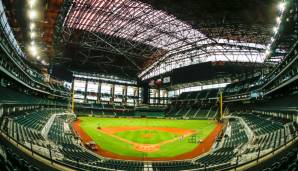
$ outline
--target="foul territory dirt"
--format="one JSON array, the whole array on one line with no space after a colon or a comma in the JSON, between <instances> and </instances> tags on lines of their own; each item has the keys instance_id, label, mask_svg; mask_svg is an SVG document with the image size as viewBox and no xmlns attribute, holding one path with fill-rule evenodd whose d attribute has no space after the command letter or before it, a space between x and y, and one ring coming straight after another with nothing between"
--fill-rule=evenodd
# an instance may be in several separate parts
<instances>
[{"instance_id":1,"label":"foul territory dirt","mask_svg":"<svg viewBox=\"0 0 298 171\"><path fill-rule=\"evenodd\" d=\"M175 156L176 157L160 157L162 158L137 157L125 156L116 154L101 148L98 144L97 146L98 150L95 152L105 157L118 159L129 160L149 160L153 161L170 160L181 160L193 158L204 153L209 151L218 134L219 134L222 128L222 124L218 123L215 128L195 149L190 152ZM176 138L164 141L157 144L142 144L136 143L115 135L115 133L122 131L146 130L154 130L170 132L186 137L198 133L191 130L175 128L169 128L147 127L108 127L99 129L97 130L103 133L116 138L119 140L126 142L133 145L136 150L144 152L153 152L159 150L160 145L162 145L178 140L180 136L176 137ZM87 142L92 141L92 138L86 133L84 131L80 126L80 120L78 120L73 123L73 128L76 133L81 139L83 143Z\"/></svg>"}]
</instances>

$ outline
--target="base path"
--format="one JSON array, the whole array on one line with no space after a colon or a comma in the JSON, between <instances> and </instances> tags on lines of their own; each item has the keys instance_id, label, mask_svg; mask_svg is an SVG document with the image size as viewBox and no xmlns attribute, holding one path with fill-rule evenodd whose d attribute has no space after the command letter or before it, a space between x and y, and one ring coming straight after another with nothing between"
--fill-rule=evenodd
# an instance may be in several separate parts
<instances>
[{"instance_id":1,"label":"base path","mask_svg":"<svg viewBox=\"0 0 298 171\"><path fill-rule=\"evenodd\" d=\"M157 158L141 157L137 157L127 156L116 154L101 148L98 144L97 146L98 150L94 152L104 157L117 159L128 160L136 160L145 161L143 160L150 161L156 161L177 160L181 160L190 159L198 156L204 153L209 151L213 144L217 136L221 131L223 126L221 123L217 123L217 124L214 130L193 150L189 152L173 157L163 157ZM73 122L73 129L77 135L79 135L81 139L84 144L87 142L92 141L92 138L86 133L84 131L80 126L80 120L76 120L78 121ZM143 147L139 147L142 148L146 148L144 145ZM148 146L147 146L147 148L152 148Z\"/></svg>"}]
</instances>

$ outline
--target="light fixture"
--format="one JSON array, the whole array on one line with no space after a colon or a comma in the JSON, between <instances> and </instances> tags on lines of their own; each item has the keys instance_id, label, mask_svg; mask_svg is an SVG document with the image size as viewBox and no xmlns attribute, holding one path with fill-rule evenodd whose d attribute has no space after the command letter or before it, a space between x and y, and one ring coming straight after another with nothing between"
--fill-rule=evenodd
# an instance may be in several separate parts
<instances>
[{"instance_id":1,"label":"light fixture","mask_svg":"<svg viewBox=\"0 0 298 171\"><path fill-rule=\"evenodd\" d=\"M281 20L282 19L278 16L276 19L277 24L280 24Z\"/></svg>"},{"instance_id":2,"label":"light fixture","mask_svg":"<svg viewBox=\"0 0 298 171\"><path fill-rule=\"evenodd\" d=\"M31 19L32 20L36 18L37 16L37 12L34 10L30 10L28 11L29 19Z\"/></svg>"},{"instance_id":3,"label":"light fixture","mask_svg":"<svg viewBox=\"0 0 298 171\"><path fill-rule=\"evenodd\" d=\"M46 60L42 60L41 62L43 65L47 65L48 64L44 61Z\"/></svg>"},{"instance_id":4,"label":"light fixture","mask_svg":"<svg viewBox=\"0 0 298 171\"><path fill-rule=\"evenodd\" d=\"M282 0L278 5L277 7L280 12L276 19L276 23L277 23L275 27L273 27L273 31L274 35L272 35L271 39L271 43L269 43L266 47L266 49L265 56L269 57L268 56L270 55L271 51L270 48L271 50L272 43L276 40L276 36L279 30L280 24L282 20L283 14L286 8L286 2L285 4L284 0Z\"/></svg>"},{"instance_id":5,"label":"light fixture","mask_svg":"<svg viewBox=\"0 0 298 171\"><path fill-rule=\"evenodd\" d=\"M30 30L33 30L35 27L35 23L33 23L31 22L29 26Z\"/></svg>"},{"instance_id":6,"label":"light fixture","mask_svg":"<svg viewBox=\"0 0 298 171\"><path fill-rule=\"evenodd\" d=\"M39 1L35 0L27 0L29 6L28 13L29 21L30 19L29 26L30 30L29 35L31 39L30 46L29 45L29 50L30 54L38 60L40 60L40 56L38 54L38 47L37 47L35 42L35 38L37 35L36 31L35 33L36 25L33 20L37 18L38 18L38 13L35 9L36 3Z\"/></svg>"},{"instance_id":7,"label":"light fixture","mask_svg":"<svg viewBox=\"0 0 298 171\"><path fill-rule=\"evenodd\" d=\"M285 3L284 2L280 2L278 6L279 11L283 12L285 9Z\"/></svg>"},{"instance_id":8,"label":"light fixture","mask_svg":"<svg viewBox=\"0 0 298 171\"><path fill-rule=\"evenodd\" d=\"M33 56L36 56L37 54L37 49L35 45L31 45L30 47L30 51Z\"/></svg>"},{"instance_id":9,"label":"light fixture","mask_svg":"<svg viewBox=\"0 0 298 171\"><path fill-rule=\"evenodd\" d=\"M36 4L36 0L28 0L29 5L31 8Z\"/></svg>"},{"instance_id":10,"label":"light fixture","mask_svg":"<svg viewBox=\"0 0 298 171\"><path fill-rule=\"evenodd\" d=\"M36 33L34 32L30 32L30 36L32 40L34 38L36 37Z\"/></svg>"},{"instance_id":11,"label":"light fixture","mask_svg":"<svg viewBox=\"0 0 298 171\"><path fill-rule=\"evenodd\" d=\"M275 35L278 31L278 27L274 26L276 27L273 27L273 31Z\"/></svg>"}]
</instances>

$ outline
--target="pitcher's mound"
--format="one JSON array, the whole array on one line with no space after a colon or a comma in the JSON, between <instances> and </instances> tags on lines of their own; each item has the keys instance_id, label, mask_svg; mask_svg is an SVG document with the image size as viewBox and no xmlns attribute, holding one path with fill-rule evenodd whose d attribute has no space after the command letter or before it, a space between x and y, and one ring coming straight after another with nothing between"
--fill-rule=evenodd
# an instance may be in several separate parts
<instances>
[{"instance_id":1,"label":"pitcher's mound","mask_svg":"<svg viewBox=\"0 0 298 171\"><path fill-rule=\"evenodd\" d=\"M143 134L141 135L143 139L144 138L152 138L154 135L150 133L146 133L148 134Z\"/></svg>"},{"instance_id":2,"label":"pitcher's mound","mask_svg":"<svg viewBox=\"0 0 298 171\"><path fill-rule=\"evenodd\" d=\"M155 152L159 150L160 149L160 145L158 144L134 144L134 146L135 150L143 152Z\"/></svg>"}]
</instances>

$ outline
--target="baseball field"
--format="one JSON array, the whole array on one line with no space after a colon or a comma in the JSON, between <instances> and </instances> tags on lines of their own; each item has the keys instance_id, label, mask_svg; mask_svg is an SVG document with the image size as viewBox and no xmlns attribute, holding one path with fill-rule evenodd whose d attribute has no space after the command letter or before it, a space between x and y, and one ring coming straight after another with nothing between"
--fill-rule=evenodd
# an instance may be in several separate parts
<instances>
[{"instance_id":1,"label":"baseball field","mask_svg":"<svg viewBox=\"0 0 298 171\"><path fill-rule=\"evenodd\" d=\"M161 119L137 118L107 118L85 117L79 117L77 121L73 125L74 129L80 136L83 141L86 142L94 141L97 145L98 148L97 153L107 157L131 159L173 159L186 154L189 157L196 151L206 152L211 146L221 128L217 122L212 120L183 120Z\"/></svg>"}]
</instances>

